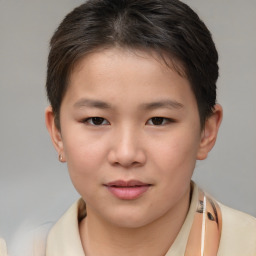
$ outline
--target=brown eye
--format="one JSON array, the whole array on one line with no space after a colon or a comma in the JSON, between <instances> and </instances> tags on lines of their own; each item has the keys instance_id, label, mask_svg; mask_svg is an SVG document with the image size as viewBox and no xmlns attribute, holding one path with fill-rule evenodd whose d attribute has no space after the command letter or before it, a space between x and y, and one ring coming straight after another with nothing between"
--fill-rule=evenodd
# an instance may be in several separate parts
<instances>
[{"instance_id":1,"label":"brown eye","mask_svg":"<svg viewBox=\"0 0 256 256\"><path fill-rule=\"evenodd\" d=\"M108 125L109 123L107 120L101 117L90 117L92 118L87 118L85 121L85 123L87 123L91 125L97 126L104 125Z\"/></svg>"},{"instance_id":2,"label":"brown eye","mask_svg":"<svg viewBox=\"0 0 256 256\"><path fill-rule=\"evenodd\" d=\"M159 126L168 124L172 122L174 122L174 120L168 118L160 117L154 117L150 119L147 122L147 124L154 126Z\"/></svg>"},{"instance_id":3,"label":"brown eye","mask_svg":"<svg viewBox=\"0 0 256 256\"><path fill-rule=\"evenodd\" d=\"M150 119L152 120L151 121L153 125L162 125L165 119L161 117L154 117Z\"/></svg>"}]
</instances>

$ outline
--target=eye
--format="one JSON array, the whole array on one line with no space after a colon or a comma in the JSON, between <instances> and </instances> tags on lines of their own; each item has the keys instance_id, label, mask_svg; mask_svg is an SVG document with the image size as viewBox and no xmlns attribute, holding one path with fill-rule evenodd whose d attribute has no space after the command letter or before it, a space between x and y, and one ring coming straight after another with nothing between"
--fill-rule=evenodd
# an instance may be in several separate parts
<instances>
[{"instance_id":1,"label":"eye","mask_svg":"<svg viewBox=\"0 0 256 256\"><path fill-rule=\"evenodd\" d=\"M170 123L175 121L169 118L159 117L154 117L150 119L147 122L147 124L157 126L169 124Z\"/></svg>"},{"instance_id":2,"label":"eye","mask_svg":"<svg viewBox=\"0 0 256 256\"><path fill-rule=\"evenodd\" d=\"M84 123L88 123L89 125L98 126L105 125L109 125L109 122L105 119L101 117L90 117L92 118L88 118L83 121Z\"/></svg>"}]
</instances>

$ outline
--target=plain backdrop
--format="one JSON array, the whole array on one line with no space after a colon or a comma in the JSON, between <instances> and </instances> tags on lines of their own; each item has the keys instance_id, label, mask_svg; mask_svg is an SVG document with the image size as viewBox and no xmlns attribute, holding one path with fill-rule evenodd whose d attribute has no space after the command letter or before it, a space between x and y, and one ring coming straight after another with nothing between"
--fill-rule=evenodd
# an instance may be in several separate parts
<instances>
[{"instance_id":1,"label":"plain backdrop","mask_svg":"<svg viewBox=\"0 0 256 256\"><path fill-rule=\"evenodd\" d=\"M71 184L65 164L59 164L57 155L52 146L44 124L44 111L47 104L44 87L45 83L48 44L52 34L64 16L76 6L80 5L84 1L74 0L0 0L0 204L0 234L9 242L20 228L27 225L37 226L49 221L56 221L64 212L79 196ZM224 107L224 118L216 145L210 154L207 160L197 163L194 179L205 189L223 203L232 207L256 216L256 39L256 0L185 0L189 5L196 10L212 32L220 57L220 77L218 81L218 101Z\"/></svg>"}]
</instances>

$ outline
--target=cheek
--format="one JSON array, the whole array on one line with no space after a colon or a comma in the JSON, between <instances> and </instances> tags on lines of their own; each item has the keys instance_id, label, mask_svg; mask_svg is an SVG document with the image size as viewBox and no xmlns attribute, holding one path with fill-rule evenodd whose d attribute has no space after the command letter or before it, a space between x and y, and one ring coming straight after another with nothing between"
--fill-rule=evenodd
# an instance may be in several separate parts
<instances>
[{"instance_id":1,"label":"cheek","mask_svg":"<svg viewBox=\"0 0 256 256\"><path fill-rule=\"evenodd\" d=\"M90 151L89 145L82 145L77 147L73 147L73 144L71 148L70 146L66 151L67 157L67 164L69 175L74 187L81 196L85 199L87 199L86 195L87 196L92 196L95 192L95 181L98 181L98 172L100 159L99 158L99 154L100 154L99 150L95 151L92 147Z\"/></svg>"},{"instance_id":2,"label":"cheek","mask_svg":"<svg viewBox=\"0 0 256 256\"><path fill-rule=\"evenodd\" d=\"M77 136L73 136L64 140L64 149L67 162L68 169L72 182L79 192L86 184L87 188L97 176L99 172L98 171L102 166L105 160L107 150L105 144L102 140L98 139L89 138L89 137L81 139L81 137Z\"/></svg>"},{"instance_id":3,"label":"cheek","mask_svg":"<svg viewBox=\"0 0 256 256\"><path fill-rule=\"evenodd\" d=\"M160 165L165 166L169 166L170 169L188 165L192 165L195 163L198 149L199 145L199 137L191 135L186 132L171 134L163 139L159 139L151 144L152 151L151 152L152 158Z\"/></svg>"},{"instance_id":4,"label":"cheek","mask_svg":"<svg viewBox=\"0 0 256 256\"><path fill-rule=\"evenodd\" d=\"M75 165L86 167L89 169L101 161L104 157L107 151L107 144L105 140L104 141L104 136L99 136L101 135L96 136L89 133L82 132L76 131L78 132L72 132L73 136L63 137L66 139L63 140L65 155L68 163Z\"/></svg>"},{"instance_id":5,"label":"cheek","mask_svg":"<svg viewBox=\"0 0 256 256\"><path fill-rule=\"evenodd\" d=\"M159 186L163 192L161 199L164 203L168 200L174 204L180 200L183 195L187 192L195 166L196 160L197 145L196 141L189 137L183 136L177 134L177 135L165 140L163 143L157 145L157 148L152 156L152 160L155 168L157 170L156 174Z\"/></svg>"},{"instance_id":6,"label":"cheek","mask_svg":"<svg viewBox=\"0 0 256 256\"><path fill-rule=\"evenodd\" d=\"M157 177L159 178L163 191L165 191L165 200L169 199L174 201L178 198L185 193L190 183L191 178L193 171L195 167L198 144L198 139L195 139L195 133L194 135L184 131L184 132L180 133L172 134L172 136L166 136L164 140L158 141L155 148L152 152L151 156L155 169L157 169ZM164 176L164 183L163 181Z\"/></svg>"}]
</instances>

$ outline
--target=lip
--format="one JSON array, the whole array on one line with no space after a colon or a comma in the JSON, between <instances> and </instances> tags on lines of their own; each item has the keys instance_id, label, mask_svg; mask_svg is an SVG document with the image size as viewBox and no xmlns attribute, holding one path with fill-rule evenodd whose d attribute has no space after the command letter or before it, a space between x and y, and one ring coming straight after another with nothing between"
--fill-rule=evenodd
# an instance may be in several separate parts
<instances>
[{"instance_id":1,"label":"lip","mask_svg":"<svg viewBox=\"0 0 256 256\"><path fill-rule=\"evenodd\" d=\"M131 180L127 181L121 180L116 180L103 185L116 197L123 200L133 200L138 198L142 196L152 185L152 184L145 183L137 180Z\"/></svg>"}]
</instances>

